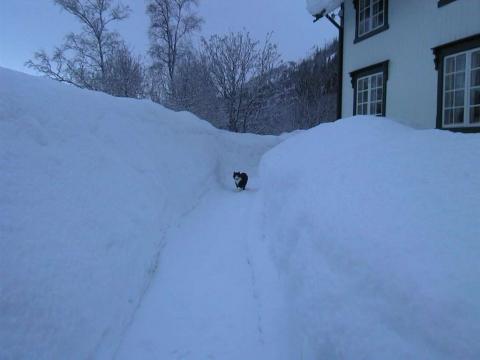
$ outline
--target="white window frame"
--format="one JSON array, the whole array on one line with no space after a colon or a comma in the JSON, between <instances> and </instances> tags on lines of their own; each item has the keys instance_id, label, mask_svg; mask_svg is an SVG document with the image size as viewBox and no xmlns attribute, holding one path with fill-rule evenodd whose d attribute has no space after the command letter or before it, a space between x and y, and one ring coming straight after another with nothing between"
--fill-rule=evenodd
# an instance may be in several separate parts
<instances>
[{"instance_id":1,"label":"white window frame","mask_svg":"<svg viewBox=\"0 0 480 360\"><path fill-rule=\"evenodd\" d=\"M383 116L384 112L383 108L384 104L385 90L384 75L383 70L375 73L360 77L357 79L356 90L356 112L355 110L356 115L366 115ZM368 85L366 90L367 94L367 102L363 102L363 95L361 102L359 98L361 93L364 94L365 90L360 91L360 82L366 79ZM382 98L372 101L371 97L373 89L376 92L380 90L382 94ZM376 110L372 114L371 108L373 104L378 104L379 102L381 105L381 110L379 114ZM359 112L359 106L362 106L366 104L367 106L367 112L366 114ZM377 86L377 77L381 75L381 86ZM375 79L375 86L372 86L373 79Z\"/></svg>"},{"instance_id":2,"label":"white window frame","mask_svg":"<svg viewBox=\"0 0 480 360\"><path fill-rule=\"evenodd\" d=\"M460 52L445 57L443 61L443 67L442 112L442 128L460 128L479 127L480 123L470 123L470 109L476 105L471 105L471 90L476 89L480 89L480 86L471 87L471 79L472 71L480 68L472 69L471 59L473 53L480 51L480 47ZM464 73L464 87L462 88L447 90L447 76L459 72L447 73L447 63L448 59L457 57L465 54L466 59ZM455 98L454 101L453 106L446 106L446 98L447 92L453 93L453 97L456 90L463 90L464 94L463 111L464 111L462 123L457 123L445 124L445 114L446 110L453 110L461 107L455 106Z\"/></svg>"},{"instance_id":3,"label":"white window frame","mask_svg":"<svg viewBox=\"0 0 480 360\"><path fill-rule=\"evenodd\" d=\"M386 18L385 20L386 14L386 5L385 0L359 0L358 5L357 20L358 28L358 32L357 36L360 38L378 29L383 27L385 24ZM383 2L383 20L381 24L377 24L377 26L373 28L373 20L374 16L377 16L380 12L373 14L373 8L375 3ZM364 22L370 24L370 28L362 32L362 23L360 19L362 13L366 11L367 7L370 9L370 13L369 18L365 17ZM364 5L362 8L362 4Z\"/></svg>"}]
</instances>

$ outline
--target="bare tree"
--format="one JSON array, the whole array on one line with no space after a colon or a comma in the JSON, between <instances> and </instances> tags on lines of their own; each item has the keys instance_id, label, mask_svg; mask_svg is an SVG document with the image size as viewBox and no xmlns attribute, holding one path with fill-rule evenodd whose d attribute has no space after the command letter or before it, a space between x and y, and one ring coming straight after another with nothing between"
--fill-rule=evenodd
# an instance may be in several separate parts
<instances>
[{"instance_id":1,"label":"bare tree","mask_svg":"<svg viewBox=\"0 0 480 360\"><path fill-rule=\"evenodd\" d=\"M218 96L222 98L225 104L228 118L228 127L230 131L238 132L241 130L246 131L247 122L253 111L255 103L259 100L260 95L268 80L268 75L278 62L279 56L277 52L277 46L271 43L271 35L266 36L264 44L260 47L258 41L253 40L247 31L235 33L230 33L226 35L213 35L207 40L202 38L203 52L208 62L208 67L211 78L216 87Z\"/></svg>"},{"instance_id":2,"label":"bare tree","mask_svg":"<svg viewBox=\"0 0 480 360\"><path fill-rule=\"evenodd\" d=\"M207 59L197 50L191 47L186 54L179 59L174 80L174 86L176 90L175 103L175 108L189 111L195 114L201 118L206 119L216 127L225 128L225 115L223 107L223 102L217 96L217 92L209 73Z\"/></svg>"},{"instance_id":3,"label":"bare tree","mask_svg":"<svg viewBox=\"0 0 480 360\"><path fill-rule=\"evenodd\" d=\"M202 19L195 13L193 8L198 6L198 0L149 0L147 7L147 13L150 18L150 26L149 30L150 42L150 53L153 63L157 70L162 69L166 74L167 83L166 88L168 95L175 97L174 80L176 67L179 59L182 55L184 45L191 33L201 29Z\"/></svg>"},{"instance_id":4,"label":"bare tree","mask_svg":"<svg viewBox=\"0 0 480 360\"><path fill-rule=\"evenodd\" d=\"M164 68L161 64L157 62L146 67L145 76L145 87L146 95L153 101L159 103L163 103L166 86L165 87L166 80Z\"/></svg>"},{"instance_id":5,"label":"bare tree","mask_svg":"<svg viewBox=\"0 0 480 360\"><path fill-rule=\"evenodd\" d=\"M108 90L111 95L122 97L141 98L144 96L144 69L140 58L134 56L125 44L117 48L107 59L105 63L105 74L104 85Z\"/></svg>"},{"instance_id":6,"label":"bare tree","mask_svg":"<svg viewBox=\"0 0 480 360\"><path fill-rule=\"evenodd\" d=\"M247 131L247 126L249 121L252 116L257 117L261 108L268 99L272 96L271 85L275 78L274 70L282 63L278 61L280 57L277 51L277 45L271 42L272 33L268 33L263 43L256 54L257 59L253 75L247 84L247 96L246 103L242 112L241 124L243 133Z\"/></svg>"},{"instance_id":7,"label":"bare tree","mask_svg":"<svg viewBox=\"0 0 480 360\"><path fill-rule=\"evenodd\" d=\"M82 88L97 90L108 91L105 87L106 65L107 60L122 42L117 32L110 31L106 28L110 23L123 20L128 17L130 11L129 7L121 4L113 4L113 0L54 0L54 2L82 23L82 32L78 34L72 33L68 34L63 45L55 48L52 57L42 50L35 53L34 60L27 61L26 65L38 71L55 80L72 84Z\"/></svg>"}]
</instances>

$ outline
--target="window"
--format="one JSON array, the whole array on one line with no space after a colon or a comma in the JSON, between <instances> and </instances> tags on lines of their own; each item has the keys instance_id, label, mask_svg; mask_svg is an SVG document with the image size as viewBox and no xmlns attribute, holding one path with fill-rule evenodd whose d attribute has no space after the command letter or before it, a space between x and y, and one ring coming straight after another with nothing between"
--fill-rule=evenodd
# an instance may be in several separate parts
<instances>
[{"instance_id":1,"label":"window","mask_svg":"<svg viewBox=\"0 0 480 360\"><path fill-rule=\"evenodd\" d=\"M436 57L435 61L439 72L438 85L438 98L437 127L447 129L470 131L480 131L480 34L472 37L439 47L434 49Z\"/></svg>"},{"instance_id":2,"label":"window","mask_svg":"<svg viewBox=\"0 0 480 360\"><path fill-rule=\"evenodd\" d=\"M444 63L444 77L443 108L443 127L459 126L478 126L480 123L480 48L478 49L446 57Z\"/></svg>"},{"instance_id":3,"label":"window","mask_svg":"<svg viewBox=\"0 0 480 360\"><path fill-rule=\"evenodd\" d=\"M357 99L356 114L361 115L372 115L383 116L383 73L377 73L375 74L359 78L357 81Z\"/></svg>"},{"instance_id":4,"label":"window","mask_svg":"<svg viewBox=\"0 0 480 360\"><path fill-rule=\"evenodd\" d=\"M356 35L355 42L357 42L374 35L384 30L388 29L388 0L355 0L355 4L357 12L356 27Z\"/></svg>"},{"instance_id":5,"label":"window","mask_svg":"<svg viewBox=\"0 0 480 360\"><path fill-rule=\"evenodd\" d=\"M386 94L386 83L388 76L388 61L380 63L355 71L350 74L352 78L352 85L354 89L354 115L368 115L385 116Z\"/></svg>"}]
</instances>

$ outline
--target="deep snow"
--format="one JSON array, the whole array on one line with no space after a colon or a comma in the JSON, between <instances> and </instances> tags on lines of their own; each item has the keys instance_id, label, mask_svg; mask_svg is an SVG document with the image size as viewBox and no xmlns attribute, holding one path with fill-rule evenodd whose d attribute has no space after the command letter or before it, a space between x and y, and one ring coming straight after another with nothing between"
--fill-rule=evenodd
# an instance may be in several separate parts
<instances>
[{"instance_id":1,"label":"deep snow","mask_svg":"<svg viewBox=\"0 0 480 360\"><path fill-rule=\"evenodd\" d=\"M162 249L168 242L169 229L176 226L211 191L231 191L231 173L237 169L246 169L256 163L261 154L278 142L278 138L253 136L237 137L216 129L188 113L174 113L150 102L114 98L101 93L85 91L0 68L0 217L1 243L0 280L0 359L29 358L34 354L36 358L109 358L117 349L128 328L157 268ZM178 251L192 251L187 248Z\"/></svg>"},{"instance_id":2,"label":"deep snow","mask_svg":"<svg viewBox=\"0 0 480 360\"><path fill-rule=\"evenodd\" d=\"M230 134L216 129L188 113L175 113L147 101L116 99L0 68L0 358L196 359L406 359L477 359L480 354L480 267L477 262L480 255L480 172L477 165L480 154L480 135L413 130L386 119L358 117L279 137ZM231 175L235 169L250 173L249 190L235 193Z\"/></svg>"},{"instance_id":3,"label":"deep snow","mask_svg":"<svg viewBox=\"0 0 480 360\"><path fill-rule=\"evenodd\" d=\"M284 274L291 313L295 314L295 322L290 329L292 337L306 333L310 345L318 358L339 359L475 359L480 357L480 171L477 165L480 158L480 134L457 134L436 130L414 130L389 120L369 117L356 117L329 124L325 124L292 138L273 149L262 159L261 174L265 222L263 227L279 270Z\"/></svg>"},{"instance_id":4,"label":"deep snow","mask_svg":"<svg viewBox=\"0 0 480 360\"><path fill-rule=\"evenodd\" d=\"M306 7L308 12L313 16L315 16L321 14L324 9L327 14L340 7L343 2L343 0L306 0Z\"/></svg>"}]
</instances>

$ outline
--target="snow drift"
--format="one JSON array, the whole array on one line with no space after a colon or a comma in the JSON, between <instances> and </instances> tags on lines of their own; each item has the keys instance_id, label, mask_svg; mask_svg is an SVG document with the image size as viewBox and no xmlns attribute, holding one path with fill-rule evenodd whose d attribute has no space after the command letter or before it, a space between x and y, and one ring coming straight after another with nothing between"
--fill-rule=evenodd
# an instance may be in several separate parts
<instances>
[{"instance_id":1,"label":"snow drift","mask_svg":"<svg viewBox=\"0 0 480 360\"><path fill-rule=\"evenodd\" d=\"M119 100L100 93L84 91L45 80L0 69L0 141L1 145L0 174L2 200L0 210L2 259L0 263L2 324L0 328L0 358L27 358L35 354L37 358L61 358L73 353L73 358L87 358L106 350L110 351L130 317L148 283L150 273L154 271L166 228L179 213L187 209L206 189L193 185L193 176L201 183L212 177L215 167L214 148L210 140L211 127L204 122L192 121L192 116L175 114L153 104L131 100ZM182 165L174 167L173 160ZM202 169L193 165L203 163Z\"/></svg>"},{"instance_id":2,"label":"snow drift","mask_svg":"<svg viewBox=\"0 0 480 360\"><path fill-rule=\"evenodd\" d=\"M116 98L100 93L87 91L0 68L0 337L0 358L62 358L110 358L130 323L158 265L167 230L196 205L211 188L230 185L231 173L236 168L248 168L250 162L258 160L251 153L259 147L264 151L277 141L273 138L250 136L239 138L218 130L188 113L175 113L151 102Z\"/></svg>"},{"instance_id":3,"label":"snow drift","mask_svg":"<svg viewBox=\"0 0 480 360\"><path fill-rule=\"evenodd\" d=\"M417 131L385 119L356 117L318 127L284 142L268 153L262 161L261 173L265 220L264 229L278 268L284 275L292 318L291 336L308 349L313 359L474 359L480 357L480 265L480 172L477 165L480 158L480 136L429 130Z\"/></svg>"},{"instance_id":4,"label":"snow drift","mask_svg":"<svg viewBox=\"0 0 480 360\"><path fill-rule=\"evenodd\" d=\"M0 69L0 359L32 358L207 359L384 359L478 359L480 355L480 265L480 172L477 165L480 154L480 135L409 129L385 118L355 117L277 138L232 134L218 130L188 113L175 113L147 101L119 99ZM233 193L232 170L248 170L250 191Z\"/></svg>"}]
</instances>

